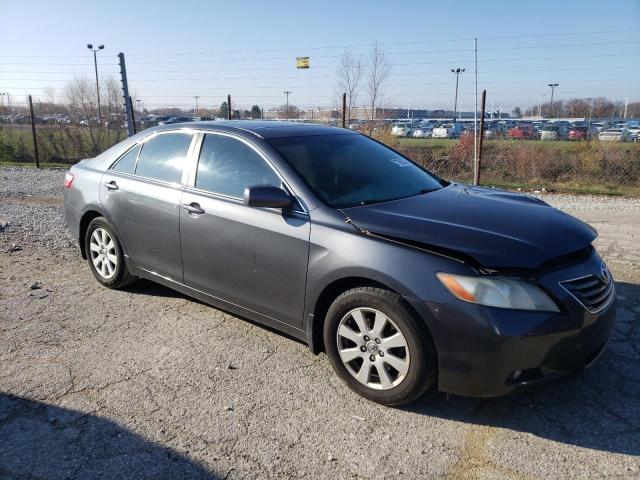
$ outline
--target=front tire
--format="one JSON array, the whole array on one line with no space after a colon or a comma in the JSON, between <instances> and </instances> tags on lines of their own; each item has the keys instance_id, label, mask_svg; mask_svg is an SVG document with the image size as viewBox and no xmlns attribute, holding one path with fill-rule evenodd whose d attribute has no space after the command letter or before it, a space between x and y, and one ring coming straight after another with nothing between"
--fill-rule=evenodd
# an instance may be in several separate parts
<instances>
[{"instance_id":1,"label":"front tire","mask_svg":"<svg viewBox=\"0 0 640 480\"><path fill-rule=\"evenodd\" d=\"M87 228L85 236L85 249L89 266L94 276L102 285L112 289L120 289L136 281L136 278L130 274L126 264L121 244L112 227L104 217L97 217L91 221Z\"/></svg>"},{"instance_id":2,"label":"front tire","mask_svg":"<svg viewBox=\"0 0 640 480\"><path fill-rule=\"evenodd\" d=\"M374 402L391 406L397 406L413 402L436 384L437 360L434 346L426 327L419 323L401 296L385 289L370 287L360 287L349 290L338 296L328 310L324 326L324 343L327 354L337 375L355 392Z\"/></svg>"}]
</instances>

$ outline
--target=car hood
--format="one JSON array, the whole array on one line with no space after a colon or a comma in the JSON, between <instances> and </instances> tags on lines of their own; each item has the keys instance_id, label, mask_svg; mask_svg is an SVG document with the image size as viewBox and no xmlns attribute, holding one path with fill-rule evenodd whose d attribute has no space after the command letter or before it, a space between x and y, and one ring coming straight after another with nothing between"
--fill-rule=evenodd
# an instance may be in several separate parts
<instances>
[{"instance_id":1,"label":"car hood","mask_svg":"<svg viewBox=\"0 0 640 480\"><path fill-rule=\"evenodd\" d=\"M492 189L453 184L444 188L422 195L370 205L347 208L342 210L355 227L364 232L394 240L443 251L456 252L471 258L484 267L497 268L536 268L546 261L578 251L590 245L597 236L596 231L581 221L550 206L541 200L523 195Z\"/></svg>"}]
</instances>

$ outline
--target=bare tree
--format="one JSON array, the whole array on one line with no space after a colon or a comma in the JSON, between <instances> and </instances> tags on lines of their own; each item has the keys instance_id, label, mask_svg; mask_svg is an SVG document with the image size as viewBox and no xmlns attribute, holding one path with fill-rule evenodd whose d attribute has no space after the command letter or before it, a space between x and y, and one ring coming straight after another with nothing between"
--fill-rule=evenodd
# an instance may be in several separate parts
<instances>
[{"instance_id":1,"label":"bare tree","mask_svg":"<svg viewBox=\"0 0 640 480\"><path fill-rule=\"evenodd\" d=\"M355 58L348 50L341 58L336 73L338 80L337 84L338 94L341 100L343 93L346 93L346 102L347 110L346 115L348 124L351 120L351 109L356 104L361 76L362 71L360 58Z\"/></svg>"},{"instance_id":2,"label":"bare tree","mask_svg":"<svg viewBox=\"0 0 640 480\"><path fill-rule=\"evenodd\" d=\"M376 43L372 52L369 57L369 63L367 71L368 107L370 110L370 133L372 133L375 120L376 120L376 110L382 101L383 95L383 86L390 73L391 68L385 57L384 51Z\"/></svg>"},{"instance_id":3,"label":"bare tree","mask_svg":"<svg viewBox=\"0 0 640 480\"><path fill-rule=\"evenodd\" d=\"M121 103L121 88L119 83L114 76L110 76L101 82L106 92L102 94L102 98L105 98L107 102L106 108L107 112L107 119L106 123L107 129L107 142L109 146L118 142L122 139L124 131L123 125L125 120Z\"/></svg>"},{"instance_id":4,"label":"bare tree","mask_svg":"<svg viewBox=\"0 0 640 480\"><path fill-rule=\"evenodd\" d=\"M75 113L80 120L79 122L81 126L87 126L92 149L96 155L100 152L101 136L101 127L100 123L97 119L97 98L95 89L89 79L84 77L75 77L65 88L65 92L71 111Z\"/></svg>"}]
</instances>

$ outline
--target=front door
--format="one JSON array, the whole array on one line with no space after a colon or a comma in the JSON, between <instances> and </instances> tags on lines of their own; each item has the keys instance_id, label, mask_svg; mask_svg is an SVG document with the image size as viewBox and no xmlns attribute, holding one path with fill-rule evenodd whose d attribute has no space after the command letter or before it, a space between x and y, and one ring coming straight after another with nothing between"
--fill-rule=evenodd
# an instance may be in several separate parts
<instances>
[{"instance_id":1,"label":"front door","mask_svg":"<svg viewBox=\"0 0 640 480\"><path fill-rule=\"evenodd\" d=\"M205 293L296 327L301 326L303 312L309 244L310 223L307 213L274 209L246 207L241 199L245 187L257 185L282 185L282 181L266 160L245 141L230 135L209 133L204 136L193 189L188 187L183 194L180 225L185 284Z\"/></svg>"}]
</instances>

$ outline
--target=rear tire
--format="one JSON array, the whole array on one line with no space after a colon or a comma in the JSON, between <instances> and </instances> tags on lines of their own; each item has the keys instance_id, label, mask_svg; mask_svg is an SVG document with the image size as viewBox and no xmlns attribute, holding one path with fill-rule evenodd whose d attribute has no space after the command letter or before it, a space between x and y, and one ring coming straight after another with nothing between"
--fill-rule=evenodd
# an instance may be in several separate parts
<instances>
[{"instance_id":1,"label":"rear tire","mask_svg":"<svg viewBox=\"0 0 640 480\"><path fill-rule=\"evenodd\" d=\"M85 233L85 249L89 266L95 278L104 286L113 289L119 289L129 285L135 282L138 278L131 275L127 267L121 244L114 230L109 223L104 217L97 217L90 222Z\"/></svg>"},{"instance_id":2,"label":"rear tire","mask_svg":"<svg viewBox=\"0 0 640 480\"><path fill-rule=\"evenodd\" d=\"M398 406L414 401L435 385L437 376L437 358L435 348L425 325L417 319L401 296L385 289L370 287L359 287L347 291L337 297L328 310L324 326L324 343L326 352L336 373L353 391L374 402L391 406Z\"/></svg>"}]
</instances>

